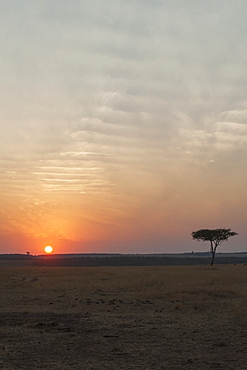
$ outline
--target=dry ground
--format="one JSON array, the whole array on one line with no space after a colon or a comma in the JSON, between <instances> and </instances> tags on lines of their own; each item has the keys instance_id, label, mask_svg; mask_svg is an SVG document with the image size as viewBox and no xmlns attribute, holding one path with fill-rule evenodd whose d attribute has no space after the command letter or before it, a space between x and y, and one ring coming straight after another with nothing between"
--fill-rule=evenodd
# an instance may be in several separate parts
<instances>
[{"instance_id":1,"label":"dry ground","mask_svg":"<svg viewBox=\"0 0 247 370\"><path fill-rule=\"evenodd\" d=\"M211 369L238 370L247 369L247 266L240 265L232 266L221 265L211 268L198 266L158 267L96 267L82 268L2 267L0 273L1 302L0 309L0 369L99 369L103 370L118 369Z\"/></svg>"}]
</instances>

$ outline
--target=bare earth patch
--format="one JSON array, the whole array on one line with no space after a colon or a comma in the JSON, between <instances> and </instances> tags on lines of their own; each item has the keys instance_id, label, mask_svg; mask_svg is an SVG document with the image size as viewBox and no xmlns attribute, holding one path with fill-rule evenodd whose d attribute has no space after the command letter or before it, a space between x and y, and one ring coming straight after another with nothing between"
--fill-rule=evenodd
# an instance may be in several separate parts
<instances>
[{"instance_id":1,"label":"bare earth patch","mask_svg":"<svg viewBox=\"0 0 247 370\"><path fill-rule=\"evenodd\" d=\"M0 369L151 369L234 369L238 370L247 369L247 266L237 266L218 266L212 269L200 266L160 267L125 267L53 268L25 267L2 268L0 275L1 297L0 320Z\"/></svg>"}]
</instances>

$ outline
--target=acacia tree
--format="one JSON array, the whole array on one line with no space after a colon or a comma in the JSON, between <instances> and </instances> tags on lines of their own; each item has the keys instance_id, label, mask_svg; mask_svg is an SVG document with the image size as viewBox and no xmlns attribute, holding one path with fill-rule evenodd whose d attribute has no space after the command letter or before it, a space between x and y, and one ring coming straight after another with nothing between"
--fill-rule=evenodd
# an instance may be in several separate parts
<instances>
[{"instance_id":1,"label":"acacia tree","mask_svg":"<svg viewBox=\"0 0 247 370\"><path fill-rule=\"evenodd\" d=\"M231 231L231 229L219 228L221 229L201 229L192 233L192 238L198 241L210 241L210 253L212 253L211 267L213 265L216 251L217 247L223 242L221 241L227 241L229 237L237 235L239 235L235 232Z\"/></svg>"}]
</instances>

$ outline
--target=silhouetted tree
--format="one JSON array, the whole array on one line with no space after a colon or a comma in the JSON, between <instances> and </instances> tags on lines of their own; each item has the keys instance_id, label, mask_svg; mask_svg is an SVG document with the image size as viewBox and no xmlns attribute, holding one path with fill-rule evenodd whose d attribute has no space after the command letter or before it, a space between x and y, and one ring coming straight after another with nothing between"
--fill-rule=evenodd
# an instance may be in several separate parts
<instances>
[{"instance_id":1,"label":"silhouetted tree","mask_svg":"<svg viewBox=\"0 0 247 370\"><path fill-rule=\"evenodd\" d=\"M211 265L212 266L214 262L215 254L217 248L222 242L223 241L227 241L229 237L237 235L239 235L235 232L231 231L231 229L219 228L221 229L201 229L192 233L192 238L198 241L210 241L210 253L212 253L212 258L210 266Z\"/></svg>"}]
</instances>

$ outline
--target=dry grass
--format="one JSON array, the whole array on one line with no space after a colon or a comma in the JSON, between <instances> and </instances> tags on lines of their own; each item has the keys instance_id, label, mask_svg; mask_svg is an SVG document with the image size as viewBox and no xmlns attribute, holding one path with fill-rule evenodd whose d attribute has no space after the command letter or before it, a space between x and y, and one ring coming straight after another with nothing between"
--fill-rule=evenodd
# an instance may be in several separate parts
<instances>
[{"instance_id":1,"label":"dry grass","mask_svg":"<svg viewBox=\"0 0 247 370\"><path fill-rule=\"evenodd\" d=\"M247 267L242 265L232 266L223 265L212 268L198 266L158 267L93 267L63 268L27 267L1 268L0 281L2 303L0 307L1 323L0 337L3 347L0 351L0 368L7 369L101 369L199 369L221 368L226 369L245 369L244 349L246 349L247 297Z\"/></svg>"}]
</instances>

